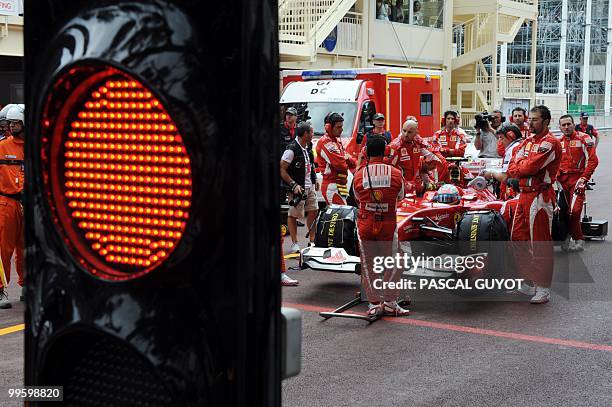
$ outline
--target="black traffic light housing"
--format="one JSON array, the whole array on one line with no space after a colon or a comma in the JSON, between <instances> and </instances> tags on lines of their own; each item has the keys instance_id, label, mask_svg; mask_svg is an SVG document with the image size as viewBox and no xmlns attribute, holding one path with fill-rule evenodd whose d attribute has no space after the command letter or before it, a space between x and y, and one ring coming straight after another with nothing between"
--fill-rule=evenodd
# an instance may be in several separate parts
<instances>
[{"instance_id":1,"label":"black traffic light housing","mask_svg":"<svg viewBox=\"0 0 612 407\"><path fill-rule=\"evenodd\" d=\"M271 0L227 2L179 1L111 1L25 0L26 133L26 188L24 207L26 226L26 385L63 385L65 405L87 405L92 399L107 405L180 405L269 406L280 405L280 382L278 198L278 77L277 1ZM46 137L43 120L55 92L69 93L79 80L61 82L61 90L58 80L73 72L81 75L108 67L124 72L148 87L163 104L179 130L191 162L193 189L190 215L180 241L165 263L141 277L112 282L93 275L78 261L79 254L70 250L53 213L44 158Z\"/></svg>"}]
</instances>

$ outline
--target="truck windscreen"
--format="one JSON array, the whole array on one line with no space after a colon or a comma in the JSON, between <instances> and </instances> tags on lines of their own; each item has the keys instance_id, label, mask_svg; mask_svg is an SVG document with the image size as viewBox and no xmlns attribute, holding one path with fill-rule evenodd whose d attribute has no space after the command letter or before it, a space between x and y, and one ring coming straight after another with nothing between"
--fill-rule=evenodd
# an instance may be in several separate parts
<instances>
[{"instance_id":1,"label":"truck windscreen","mask_svg":"<svg viewBox=\"0 0 612 407\"><path fill-rule=\"evenodd\" d=\"M345 120L343 130L342 137L351 137L353 130L356 116L357 104L353 102L303 102L299 103L290 103L281 105L283 111L290 107L296 108L298 113L298 122L309 120L314 128L315 137L321 136L325 133L324 126L324 119L328 113L335 112L343 116Z\"/></svg>"}]
</instances>

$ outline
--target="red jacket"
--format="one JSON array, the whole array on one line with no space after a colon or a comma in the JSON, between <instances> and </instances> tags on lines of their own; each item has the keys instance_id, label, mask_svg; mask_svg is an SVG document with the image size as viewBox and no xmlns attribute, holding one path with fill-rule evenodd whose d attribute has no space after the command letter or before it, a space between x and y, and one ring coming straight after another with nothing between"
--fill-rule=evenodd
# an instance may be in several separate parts
<instances>
[{"instance_id":1,"label":"red jacket","mask_svg":"<svg viewBox=\"0 0 612 407\"><path fill-rule=\"evenodd\" d=\"M522 134L523 138L527 138L531 136L531 134L529 126L527 123L523 123L523 126L518 126Z\"/></svg>"},{"instance_id":2,"label":"red jacket","mask_svg":"<svg viewBox=\"0 0 612 407\"><path fill-rule=\"evenodd\" d=\"M552 133L549 132L542 135L534 135L522 141L515 149L514 157L510 163L508 170L508 176L512 178L517 178L522 192L531 192L545 189L555 182L561 161L562 151L560 143Z\"/></svg>"},{"instance_id":3,"label":"red jacket","mask_svg":"<svg viewBox=\"0 0 612 407\"><path fill-rule=\"evenodd\" d=\"M563 135L559 138L562 150L562 158L559 171L559 176L567 174L580 174L581 177L589 181L599 163L593 139L587 134L575 131L570 137Z\"/></svg>"},{"instance_id":4,"label":"red jacket","mask_svg":"<svg viewBox=\"0 0 612 407\"><path fill-rule=\"evenodd\" d=\"M360 214L372 214L379 213L387 220L395 221L397 201L404 198L403 178L400 170L388 164L384 163L382 157L372 157L368 164L357 170L353 179L353 186L357 200L359 201L359 210ZM372 189L370 183L370 179L372 183Z\"/></svg>"},{"instance_id":5,"label":"red jacket","mask_svg":"<svg viewBox=\"0 0 612 407\"><path fill-rule=\"evenodd\" d=\"M443 157L435 154L430 151L431 146L418 135L410 142L406 141L400 136L393 140L388 146L389 148L384 161L402 170L405 181L413 182L419 174L421 169L421 164L420 160L422 155L426 161L445 161Z\"/></svg>"},{"instance_id":6,"label":"red jacket","mask_svg":"<svg viewBox=\"0 0 612 407\"><path fill-rule=\"evenodd\" d=\"M355 161L351 158L345 158L345 151L343 145L339 139L326 134L317 142L316 149L318 167L323 177L323 181L335 183L346 184L348 171L356 166Z\"/></svg>"},{"instance_id":7,"label":"red jacket","mask_svg":"<svg viewBox=\"0 0 612 407\"><path fill-rule=\"evenodd\" d=\"M462 157L464 156L467 145L465 141L466 133L460 128L455 128L449 132L445 127L435 133L431 138L432 151L438 151L445 157Z\"/></svg>"}]
</instances>

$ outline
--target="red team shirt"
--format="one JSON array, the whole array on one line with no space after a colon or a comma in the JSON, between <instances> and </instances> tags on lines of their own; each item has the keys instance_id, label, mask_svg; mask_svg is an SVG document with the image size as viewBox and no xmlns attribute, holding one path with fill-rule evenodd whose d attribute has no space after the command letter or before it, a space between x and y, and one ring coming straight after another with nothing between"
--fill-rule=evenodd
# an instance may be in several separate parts
<instances>
[{"instance_id":1,"label":"red team shirt","mask_svg":"<svg viewBox=\"0 0 612 407\"><path fill-rule=\"evenodd\" d=\"M464 156L467 145L465 140L466 134L461 128L456 128L449 131L445 128L443 128L435 133L429 140L433 148L433 151L438 151L445 157L462 157Z\"/></svg>"}]
</instances>

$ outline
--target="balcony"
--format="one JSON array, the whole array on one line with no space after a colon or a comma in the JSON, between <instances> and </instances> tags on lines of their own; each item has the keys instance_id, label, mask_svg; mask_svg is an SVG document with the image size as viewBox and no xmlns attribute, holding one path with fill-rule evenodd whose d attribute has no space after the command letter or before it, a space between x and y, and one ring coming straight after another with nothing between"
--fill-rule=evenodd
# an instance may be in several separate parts
<instances>
[{"instance_id":1,"label":"balcony","mask_svg":"<svg viewBox=\"0 0 612 407\"><path fill-rule=\"evenodd\" d=\"M408 24L398 23L379 20L373 20L370 26L370 57L374 63L430 67L443 65L444 61L444 37L444 29Z\"/></svg>"},{"instance_id":2,"label":"balcony","mask_svg":"<svg viewBox=\"0 0 612 407\"><path fill-rule=\"evenodd\" d=\"M497 12L518 17L533 19L537 14L538 0L499 0L495 1L489 0L454 0L453 8L454 16L471 15L482 13L493 13Z\"/></svg>"},{"instance_id":3,"label":"balcony","mask_svg":"<svg viewBox=\"0 0 612 407\"><path fill-rule=\"evenodd\" d=\"M279 47L281 59L286 58L301 60L313 60L322 42L338 27L338 35L342 29L342 38L347 34L346 30L354 30L357 20L357 16L346 16L350 9L355 4L355 0L280 0L279 5ZM356 44L343 42L342 46L355 48ZM339 24L343 24L343 29L339 28Z\"/></svg>"},{"instance_id":4,"label":"balcony","mask_svg":"<svg viewBox=\"0 0 612 407\"><path fill-rule=\"evenodd\" d=\"M337 42L335 48L331 51L327 51L322 45L318 49L318 54L330 54L348 56L361 56L363 52L363 13L349 12L339 22L336 29L336 38Z\"/></svg>"}]
</instances>

